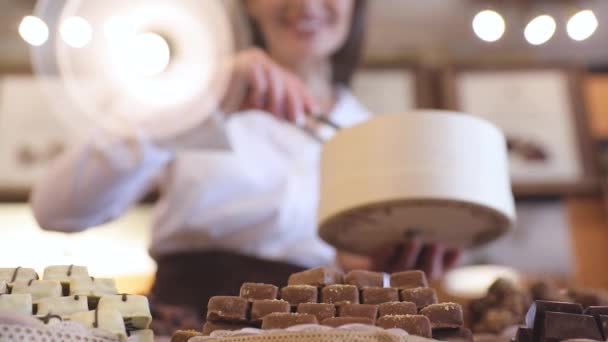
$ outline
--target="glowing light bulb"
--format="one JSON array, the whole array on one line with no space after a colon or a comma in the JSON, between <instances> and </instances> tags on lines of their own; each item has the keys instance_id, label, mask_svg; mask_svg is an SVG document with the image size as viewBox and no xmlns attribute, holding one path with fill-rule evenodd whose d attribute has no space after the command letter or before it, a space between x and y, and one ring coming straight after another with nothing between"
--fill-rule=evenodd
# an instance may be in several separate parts
<instances>
[{"instance_id":1,"label":"glowing light bulb","mask_svg":"<svg viewBox=\"0 0 608 342\"><path fill-rule=\"evenodd\" d=\"M567 32L571 39L578 41L582 41L587 39L593 35L597 29L599 24L596 16L593 11L589 10L584 10L577 13L571 17L567 24Z\"/></svg>"},{"instance_id":2,"label":"glowing light bulb","mask_svg":"<svg viewBox=\"0 0 608 342\"><path fill-rule=\"evenodd\" d=\"M33 16L25 16L22 20L19 26L19 33L23 40L29 44L33 46L39 46L43 44L48 40L49 34L49 30L46 24L40 18Z\"/></svg>"},{"instance_id":3,"label":"glowing light bulb","mask_svg":"<svg viewBox=\"0 0 608 342\"><path fill-rule=\"evenodd\" d=\"M494 11L490 10L485 10L478 13L474 18L472 23L473 29L476 35L482 40L489 42L494 42L499 40L503 36L506 27L505 22L502 16L498 13Z\"/></svg>"},{"instance_id":4,"label":"glowing light bulb","mask_svg":"<svg viewBox=\"0 0 608 342\"><path fill-rule=\"evenodd\" d=\"M87 45L91 40L93 31L91 26L88 21L80 17L70 17L64 21L60 27L60 34L64 42L68 45L74 48L81 48Z\"/></svg>"},{"instance_id":5,"label":"glowing light bulb","mask_svg":"<svg viewBox=\"0 0 608 342\"><path fill-rule=\"evenodd\" d=\"M553 36L556 30L557 25L555 21L552 16L546 15L540 15L529 22L525 29L524 34L525 38L530 44L535 45L541 45L545 43L550 40Z\"/></svg>"}]
</instances>

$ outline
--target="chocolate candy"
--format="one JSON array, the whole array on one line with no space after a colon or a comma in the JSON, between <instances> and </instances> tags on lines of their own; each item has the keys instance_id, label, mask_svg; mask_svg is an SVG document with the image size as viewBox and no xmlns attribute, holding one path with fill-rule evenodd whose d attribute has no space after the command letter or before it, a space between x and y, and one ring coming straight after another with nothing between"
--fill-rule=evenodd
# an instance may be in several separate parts
<instances>
[{"instance_id":1,"label":"chocolate candy","mask_svg":"<svg viewBox=\"0 0 608 342\"><path fill-rule=\"evenodd\" d=\"M115 310L119 312L124 319L125 325L128 330L132 330L147 329L152 321L152 318L147 297L139 295L132 295L122 294L120 295L107 295L100 298L97 308L100 310Z\"/></svg>"},{"instance_id":2,"label":"chocolate candy","mask_svg":"<svg viewBox=\"0 0 608 342\"><path fill-rule=\"evenodd\" d=\"M415 304L411 302L386 302L388 303L383 303L379 305L378 313L380 317L388 315L416 315L418 312L417 308Z\"/></svg>"},{"instance_id":3,"label":"chocolate candy","mask_svg":"<svg viewBox=\"0 0 608 342\"><path fill-rule=\"evenodd\" d=\"M341 304L345 303L358 304L359 302L359 291L357 287L353 285L348 285L336 284L324 287L321 292L321 302L325 303L336 304Z\"/></svg>"},{"instance_id":4,"label":"chocolate candy","mask_svg":"<svg viewBox=\"0 0 608 342\"><path fill-rule=\"evenodd\" d=\"M307 285L290 285L282 288L280 294L282 299L289 302L292 306L296 306L302 303L318 303L318 288L313 286Z\"/></svg>"},{"instance_id":5,"label":"chocolate candy","mask_svg":"<svg viewBox=\"0 0 608 342\"><path fill-rule=\"evenodd\" d=\"M6 294L0 295L0 311L4 311L17 313L27 315L31 315L33 310L33 306L32 297L28 292L23 294Z\"/></svg>"},{"instance_id":6,"label":"chocolate candy","mask_svg":"<svg viewBox=\"0 0 608 342\"><path fill-rule=\"evenodd\" d=\"M306 324L318 324L318 322L314 315L298 313L272 313L264 317L262 323L262 329L266 330L275 329L284 329L295 325Z\"/></svg>"},{"instance_id":7,"label":"chocolate candy","mask_svg":"<svg viewBox=\"0 0 608 342\"><path fill-rule=\"evenodd\" d=\"M533 333L532 329L521 327L520 327L516 333L515 342L532 342L534 341L533 337Z\"/></svg>"},{"instance_id":8,"label":"chocolate candy","mask_svg":"<svg viewBox=\"0 0 608 342\"><path fill-rule=\"evenodd\" d=\"M247 300L241 297L225 296L215 296L209 299L207 310L207 320L214 321L241 322L247 321L247 317L249 304Z\"/></svg>"},{"instance_id":9,"label":"chocolate candy","mask_svg":"<svg viewBox=\"0 0 608 342\"><path fill-rule=\"evenodd\" d=\"M423 315L388 315L382 317L377 320L376 325L385 329L398 328L402 329L412 335L416 335L430 338L432 335L431 324L428 318Z\"/></svg>"},{"instance_id":10,"label":"chocolate candy","mask_svg":"<svg viewBox=\"0 0 608 342\"><path fill-rule=\"evenodd\" d=\"M393 273L390 276L390 286L395 288L404 289L423 287L428 287L428 282L425 273L422 271L415 270L413 271L408 271Z\"/></svg>"},{"instance_id":11,"label":"chocolate candy","mask_svg":"<svg viewBox=\"0 0 608 342\"><path fill-rule=\"evenodd\" d=\"M297 312L302 313L314 315L317 318L318 322L322 322L324 319L335 317L336 313L336 309L334 304L320 303L302 303L297 306Z\"/></svg>"},{"instance_id":12,"label":"chocolate candy","mask_svg":"<svg viewBox=\"0 0 608 342\"><path fill-rule=\"evenodd\" d=\"M13 284L11 294L23 294L27 293L31 294L33 302L35 302L42 298L49 297L62 297L62 289L61 285L58 281L48 280L30 280L28 281L17 281Z\"/></svg>"},{"instance_id":13,"label":"chocolate candy","mask_svg":"<svg viewBox=\"0 0 608 342\"><path fill-rule=\"evenodd\" d=\"M250 301L259 300L272 300L277 299L278 291L278 287L270 284L256 283L243 283L240 289L240 297L244 298Z\"/></svg>"},{"instance_id":14,"label":"chocolate candy","mask_svg":"<svg viewBox=\"0 0 608 342\"><path fill-rule=\"evenodd\" d=\"M219 322L215 322L207 321L203 326L202 335L210 335L212 332L220 330L232 331L241 330L250 326L243 324L231 323ZM189 337L200 336L200 332L198 335L188 335L190 336L182 341L188 341ZM173 339L170 341L173 342ZM187 334L184 335L188 336Z\"/></svg>"},{"instance_id":15,"label":"chocolate candy","mask_svg":"<svg viewBox=\"0 0 608 342\"><path fill-rule=\"evenodd\" d=\"M58 315L63 317L78 312L89 311L87 297L76 295L75 296L65 297L51 297L43 298L37 301L37 315L40 316L51 315L49 314Z\"/></svg>"},{"instance_id":16,"label":"chocolate candy","mask_svg":"<svg viewBox=\"0 0 608 342\"><path fill-rule=\"evenodd\" d=\"M7 282L3 280L0 280L0 294L4 294L8 293L8 291Z\"/></svg>"},{"instance_id":17,"label":"chocolate candy","mask_svg":"<svg viewBox=\"0 0 608 342\"><path fill-rule=\"evenodd\" d=\"M203 334L197 331L193 330L178 330L173 333L170 342L187 342L190 338L198 336L203 336L204 332ZM205 329L203 326L203 330Z\"/></svg>"},{"instance_id":18,"label":"chocolate candy","mask_svg":"<svg viewBox=\"0 0 608 342\"><path fill-rule=\"evenodd\" d=\"M384 286L384 275L383 273L367 271L363 270L354 270L347 273L344 277L344 284L354 285L361 289L368 287L380 287L380 288Z\"/></svg>"},{"instance_id":19,"label":"chocolate candy","mask_svg":"<svg viewBox=\"0 0 608 342\"><path fill-rule=\"evenodd\" d=\"M351 324L355 324L374 325L374 321L368 318L356 317L334 317L332 318L327 318L320 323L323 325L328 326L336 328L344 325Z\"/></svg>"},{"instance_id":20,"label":"chocolate candy","mask_svg":"<svg viewBox=\"0 0 608 342\"><path fill-rule=\"evenodd\" d=\"M15 268L0 268L0 280L4 281L9 284L10 284L16 281L24 281L35 280L40 279L34 269L28 268L17 267Z\"/></svg>"},{"instance_id":21,"label":"chocolate candy","mask_svg":"<svg viewBox=\"0 0 608 342\"><path fill-rule=\"evenodd\" d=\"M604 340L608 339L608 306L592 306L585 308L584 315L589 315L594 317L598 325L603 336Z\"/></svg>"},{"instance_id":22,"label":"chocolate candy","mask_svg":"<svg viewBox=\"0 0 608 342\"><path fill-rule=\"evenodd\" d=\"M429 318L433 329L440 328L457 328L463 325L463 311L461 305L454 303L442 303L438 304L432 304L427 306L420 311L420 314L424 315Z\"/></svg>"},{"instance_id":23,"label":"chocolate candy","mask_svg":"<svg viewBox=\"0 0 608 342\"><path fill-rule=\"evenodd\" d=\"M324 267L318 267L312 269L292 274L288 279L288 285L309 285L319 287L335 284L342 284L342 274L334 270Z\"/></svg>"},{"instance_id":24,"label":"chocolate candy","mask_svg":"<svg viewBox=\"0 0 608 342\"><path fill-rule=\"evenodd\" d=\"M543 341L549 342L560 341L567 339L581 339L602 340L602 335L599 330L595 320L592 316L580 314L573 314L561 312L551 312L549 311L545 313Z\"/></svg>"},{"instance_id":25,"label":"chocolate candy","mask_svg":"<svg viewBox=\"0 0 608 342\"><path fill-rule=\"evenodd\" d=\"M361 289L361 302L365 304L379 304L389 302L399 301L399 294L396 288L369 287Z\"/></svg>"},{"instance_id":26,"label":"chocolate candy","mask_svg":"<svg viewBox=\"0 0 608 342\"><path fill-rule=\"evenodd\" d=\"M251 322L259 322L267 315L272 313L277 312L289 313L291 308L289 303L283 300L255 300L252 305L251 312Z\"/></svg>"},{"instance_id":27,"label":"chocolate candy","mask_svg":"<svg viewBox=\"0 0 608 342\"><path fill-rule=\"evenodd\" d=\"M473 336L472 331L466 328L460 327L461 328L447 329L432 329L432 338L436 340L444 341L457 342L473 342Z\"/></svg>"},{"instance_id":28,"label":"chocolate candy","mask_svg":"<svg viewBox=\"0 0 608 342\"><path fill-rule=\"evenodd\" d=\"M338 311L338 315L341 317L355 317L368 318L374 321L378 315L378 306L370 304L344 304L339 306Z\"/></svg>"},{"instance_id":29,"label":"chocolate candy","mask_svg":"<svg viewBox=\"0 0 608 342\"><path fill-rule=\"evenodd\" d=\"M432 304L437 304L438 300L435 290L431 288L425 287L420 287L416 288L412 288L406 289L401 290L400 295L402 301L413 302L419 309Z\"/></svg>"}]
</instances>

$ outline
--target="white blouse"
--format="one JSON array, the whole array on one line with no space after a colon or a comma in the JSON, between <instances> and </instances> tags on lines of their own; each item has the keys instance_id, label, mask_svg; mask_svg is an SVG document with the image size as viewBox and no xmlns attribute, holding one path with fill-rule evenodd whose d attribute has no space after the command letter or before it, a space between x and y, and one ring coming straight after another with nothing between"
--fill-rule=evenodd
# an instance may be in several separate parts
<instances>
[{"instance_id":1,"label":"white blouse","mask_svg":"<svg viewBox=\"0 0 608 342\"><path fill-rule=\"evenodd\" d=\"M124 138L96 138L58 158L34 187L31 202L36 219L44 229L68 232L80 231L117 218L155 185L160 185L161 197L156 205L150 252L153 257L179 252L217 249L228 250L265 259L284 261L307 267L333 262L334 250L318 238L316 230L316 214L318 202L318 179L320 144L294 125L277 119L259 110L233 114L222 126L208 122L200 129L169 144L159 144L137 135ZM365 120L370 114L347 90L341 90L337 104L329 117L341 126L349 126ZM208 141L219 135L226 136L231 149L210 148ZM332 129L321 126L318 133L326 138L332 135Z\"/></svg>"}]
</instances>

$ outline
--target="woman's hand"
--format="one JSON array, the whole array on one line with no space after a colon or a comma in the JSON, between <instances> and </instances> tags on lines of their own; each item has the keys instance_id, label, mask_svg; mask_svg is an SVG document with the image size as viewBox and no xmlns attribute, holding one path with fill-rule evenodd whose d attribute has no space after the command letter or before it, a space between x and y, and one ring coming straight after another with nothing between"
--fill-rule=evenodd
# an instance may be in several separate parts
<instances>
[{"instance_id":1,"label":"woman's hand","mask_svg":"<svg viewBox=\"0 0 608 342\"><path fill-rule=\"evenodd\" d=\"M408 242L394 246L383 248L369 257L356 255L348 253L342 251L338 251L337 258L338 263L346 270L355 269L365 269L390 273L404 270L415 269L423 270L430 279L435 279L441 276L445 270L453 266L458 260L461 253L459 249L447 248L437 243L431 244L423 244L415 239Z\"/></svg>"},{"instance_id":2,"label":"woman's hand","mask_svg":"<svg viewBox=\"0 0 608 342\"><path fill-rule=\"evenodd\" d=\"M258 109L266 111L279 118L298 123L303 122L305 113L315 113L314 103L304 84L299 78L276 63L262 50L254 48L241 51L235 58L234 62L231 66L231 78L221 105L223 111L228 112L251 109Z\"/></svg>"}]
</instances>

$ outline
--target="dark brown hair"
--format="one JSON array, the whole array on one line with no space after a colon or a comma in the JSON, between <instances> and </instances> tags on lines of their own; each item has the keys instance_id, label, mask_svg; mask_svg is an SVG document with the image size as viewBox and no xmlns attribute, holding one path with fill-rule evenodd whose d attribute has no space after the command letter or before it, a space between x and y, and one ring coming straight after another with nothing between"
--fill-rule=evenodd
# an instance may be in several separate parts
<instances>
[{"instance_id":1,"label":"dark brown hair","mask_svg":"<svg viewBox=\"0 0 608 342\"><path fill-rule=\"evenodd\" d=\"M363 46L366 22L367 0L354 0L353 16L349 33L343 45L335 54L331 56L332 72L332 80L334 84L349 86L353 75L360 61ZM252 34L252 41L254 45L265 50L266 47L263 35L258 25L252 17L248 15L248 21Z\"/></svg>"}]
</instances>

